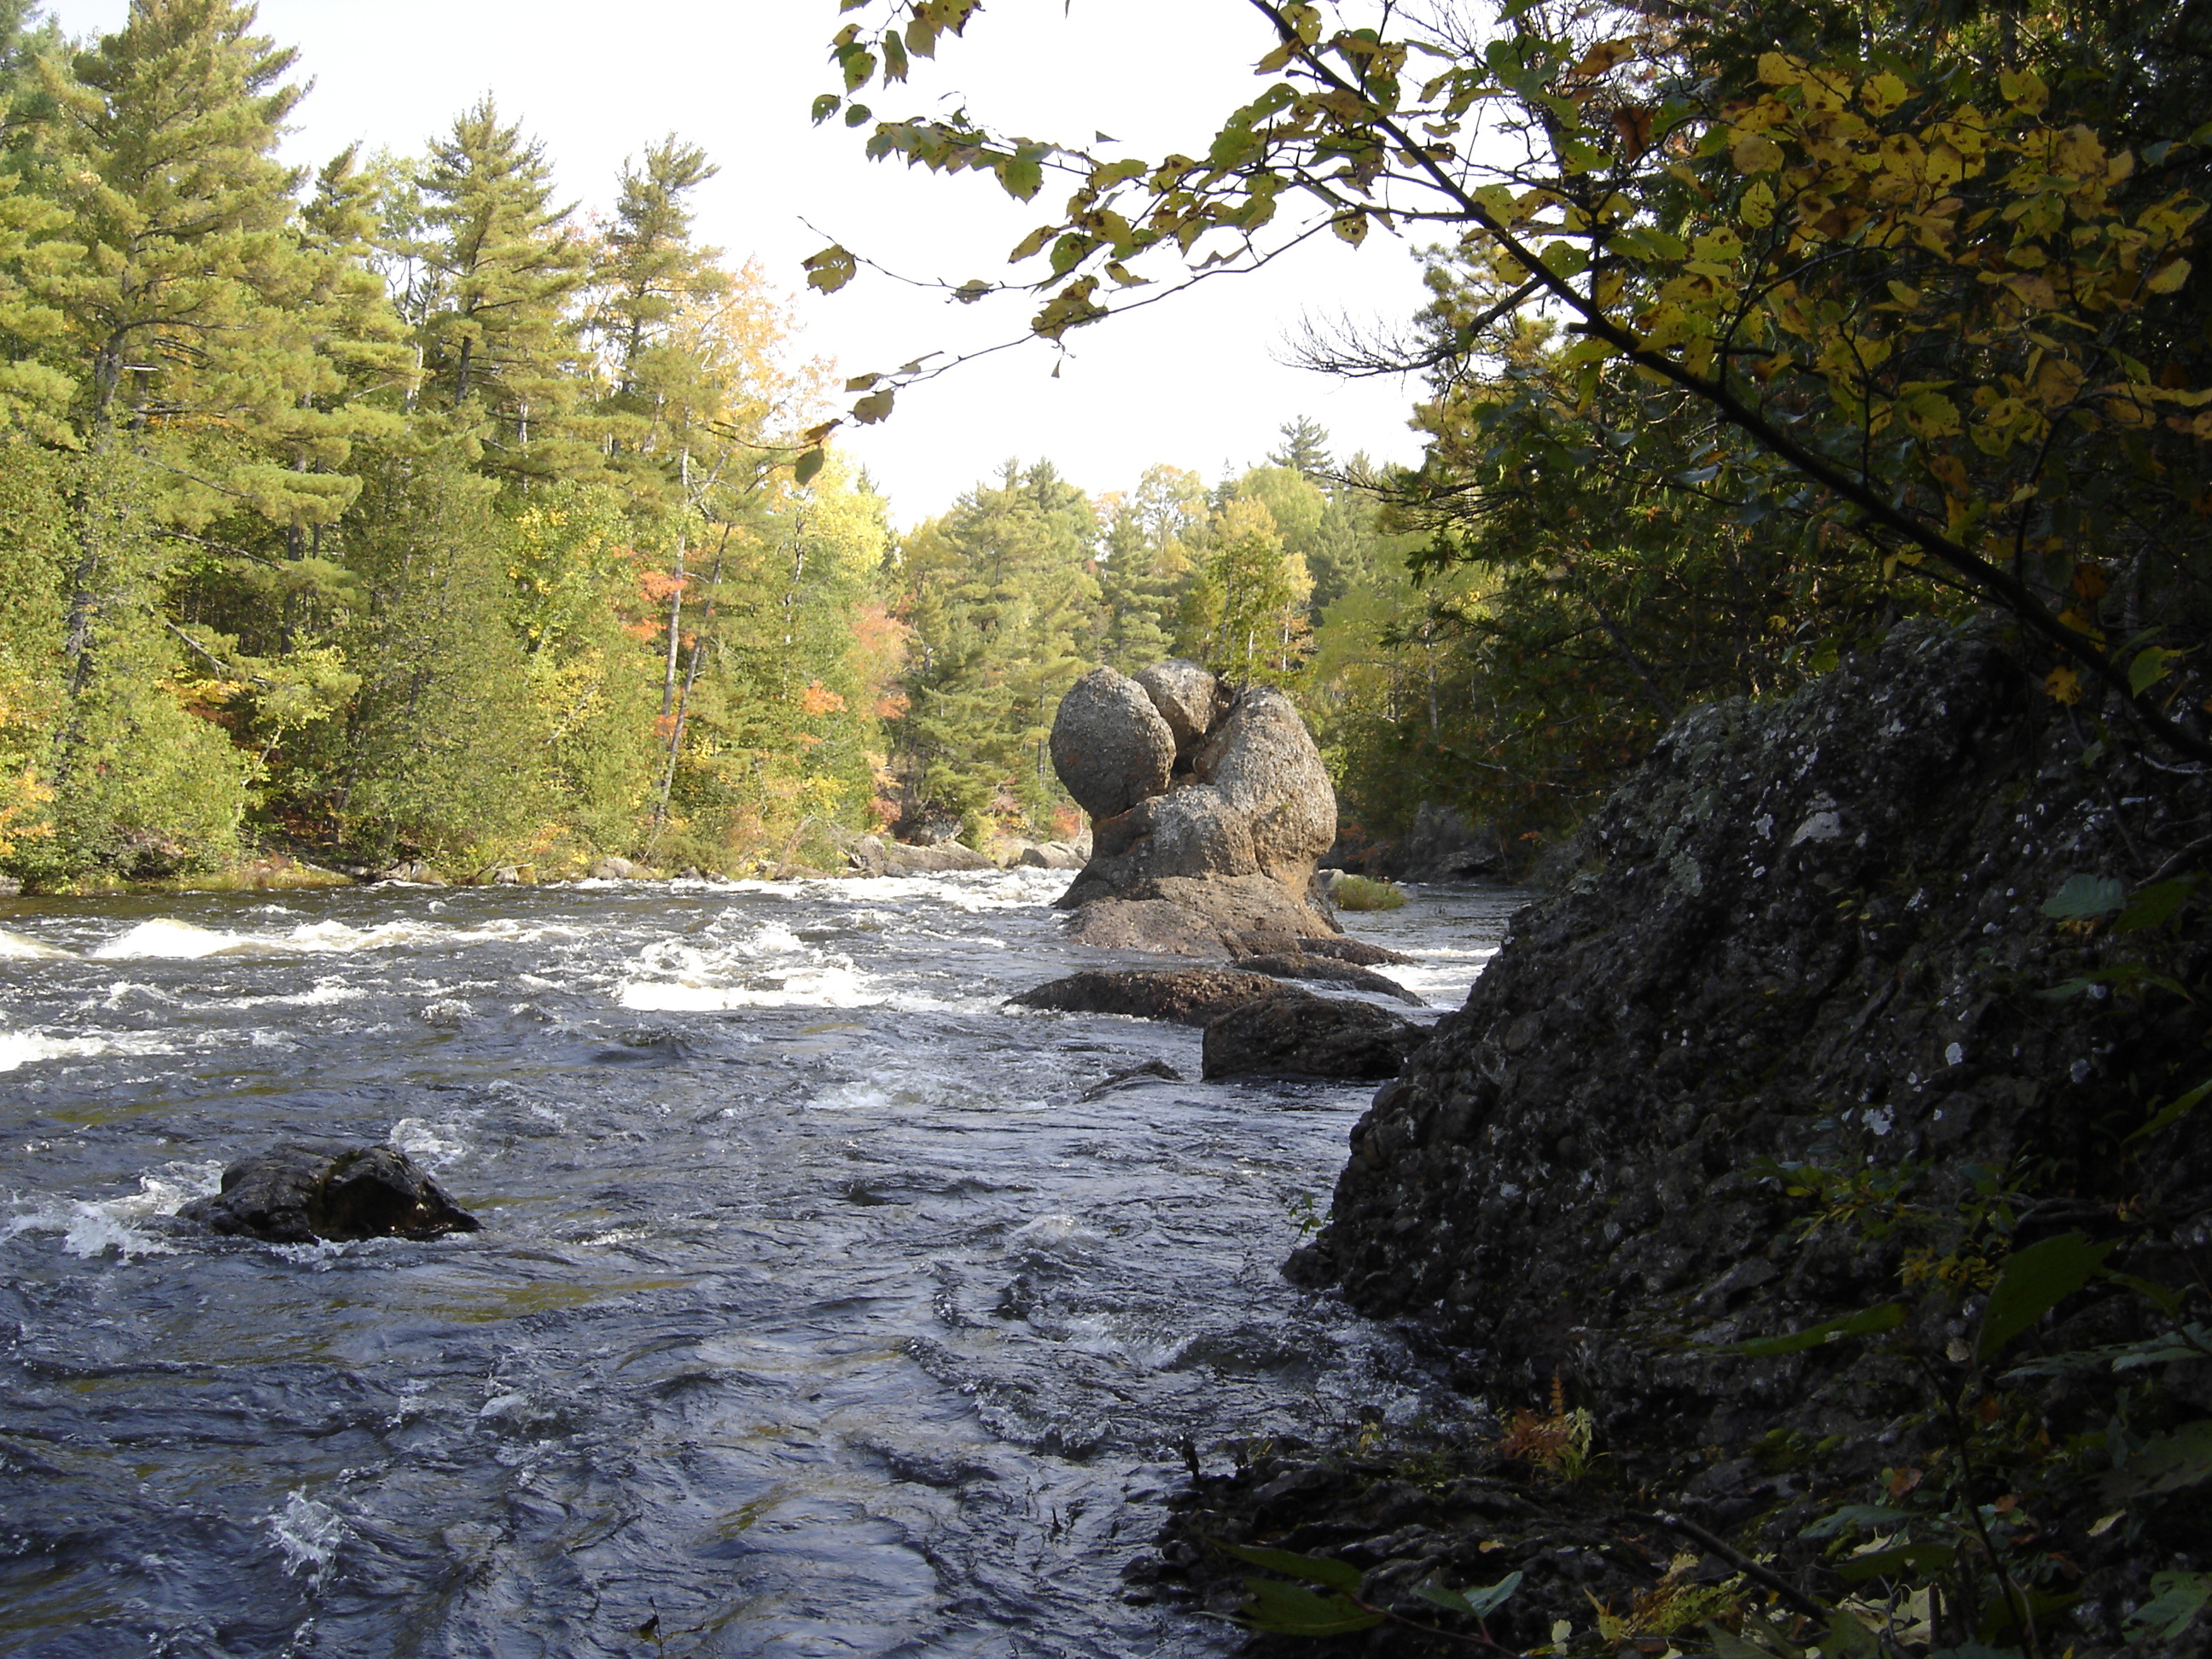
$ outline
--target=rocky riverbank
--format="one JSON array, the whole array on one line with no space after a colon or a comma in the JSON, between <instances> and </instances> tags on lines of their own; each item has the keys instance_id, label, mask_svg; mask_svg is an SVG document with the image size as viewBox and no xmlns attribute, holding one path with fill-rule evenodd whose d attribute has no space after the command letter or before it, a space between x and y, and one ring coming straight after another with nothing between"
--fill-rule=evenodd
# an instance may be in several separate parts
<instances>
[{"instance_id":1,"label":"rocky riverbank","mask_svg":"<svg viewBox=\"0 0 2212 1659\"><path fill-rule=\"evenodd\" d=\"M2212 1474L2212 1351L2203 1347L2212 1259L2212 1115L2185 1107L2211 1070L2202 996L2211 960L2193 884L2212 811L2207 782L2045 696L2037 674L1990 635L1912 625L1790 699L1694 711L1584 830L1565 889L1526 911L1474 991L1360 1121L1322 1233L1288 1270L1376 1316L1406 1319L1472 1356L1467 1378L1500 1409L1587 1437L1590 1461L1570 1501L1604 1508L1619 1583L1591 1650L1674 1638L1661 1605L1692 1573L1650 1513L1668 1510L1814 1607L1857 1595L1907 1648L1979 1641L2036 1654L2159 1644L2175 1607L2203 1591L2212 1539L2198 1484ZM1249 1567L1173 1556L1206 1534L1327 1551L1396 1525L1404 1535L1347 1553L1376 1593L1409 1590L1413 1561L1436 1559L1464 1583L1497 1551L1474 1550L1448 1468L1425 1484L1370 1453L1300 1456L1200 1491L1158 1571L1205 1582ZM1550 1607L1582 1570L1563 1544L1532 1556L1530 1606ZM1706 1550L1757 1602L1783 1594ZM2201 1649L2206 1621L2181 1620L2172 1650ZM1412 1485L1397 1518L1378 1482ZM1417 1643L1395 1625L1361 1640Z\"/></svg>"}]
</instances>

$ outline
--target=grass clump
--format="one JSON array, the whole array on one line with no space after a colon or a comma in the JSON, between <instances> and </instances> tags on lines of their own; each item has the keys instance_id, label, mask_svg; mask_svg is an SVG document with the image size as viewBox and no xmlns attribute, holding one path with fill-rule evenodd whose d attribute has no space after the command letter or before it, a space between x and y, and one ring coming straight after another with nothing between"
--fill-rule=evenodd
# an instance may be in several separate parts
<instances>
[{"instance_id":1,"label":"grass clump","mask_svg":"<svg viewBox=\"0 0 2212 1659\"><path fill-rule=\"evenodd\" d=\"M1407 903L1406 893L1392 883L1348 873L1339 881L1333 895L1334 902L1339 908L1361 912L1396 910Z\"/></svg>"}]
</instances>

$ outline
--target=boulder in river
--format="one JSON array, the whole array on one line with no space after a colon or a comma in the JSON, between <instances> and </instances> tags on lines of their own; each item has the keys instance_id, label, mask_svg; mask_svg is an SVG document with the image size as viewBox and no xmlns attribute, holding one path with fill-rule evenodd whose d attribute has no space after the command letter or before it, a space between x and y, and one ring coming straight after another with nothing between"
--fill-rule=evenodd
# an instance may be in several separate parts
<instances>
[{"instance_id":1,"label":"boulder in river","mask_svg":"<svg viewBox=\"0 0 2212 1659\"><path fill-rule=\"evenodd\" d=\"M1117 1014L1201 1027L1231 1008L1279 994L1281 986L1261 975L1226 969L1193 968L1177 969L1083 970L1017 994L1008 1000L1016 1005L1057 1012Z\"/></svg>"},{"instance_id":2,"label":"boulder in river","mask_svg":"<svg viewBox=\"0 0 2212 1659\"><path fill-rule=\"evenodd\" d=\"M1115 817L1167 788L1176 750L1175 734L1140 684L1103 665L1085 674L1063 696L1051 731L1050 750L1055 771L1077 802L1097 820Z\"/></svg>"},{"instance_id":3,"label":"boulder in river","mask_svg":"<svg viewBox=\"0 0 2212 1659\"><path fill-rule=\"evenodd\" d=\"M1413 965L1418 959L1401 952L1364 940L1341 935L1299 938L1296 949L1304 955L1329 957L1360 967L1390 965Z\"/></svg>"},{"instance_id":4,"label":"boulder in river","mask_svg":"<svg viewBox=\"0 0 2212 1659\"><path fill-rule=\"evenodd\" d=\"M218 1235L251 1237L284 1244L391 1236L423 1239L481 1230L477 1218L457 1206L422 1168L390 1146L356 1146L291 1141L239 1160L224 1170L220 1194L192 1201L179 1212L181 1218L206 1225Z\"/></svg>"},{"instance_id":5,"label":"boulder in river","mask_svg":"<svg viewBox=\"0 0 2212 1659\"><path fill-rule=\"evenodd\" d=\"M1208 1081L1233 1078L1316 1078L1368 1080L1397 1077L1409 1058L1428 1042L1431 1029L1366 1003L1318 996L1285 986L1270 996L1244 1003L1217 1017L1206 1026L1202 1050L1202 1076Z\"/></svg>"},{"instance_id":6,"label":"boulder in river","mask_svg":"<svg viewBox=\"0 0 2212 1659\"><path fill-rule=\"evenodd\" d=\"M1059 904L1077 911L1095 904L1164 902L1192 915L1178 952L1237 955L1292 949L1296 939L1338 931L1315 879L1316 861L1335 835L1335 798L1325 767L1293 705L1274 688L1255 685L1230 697L1212 675L1194 664L1171 659L1129 679L1103 668L1084 677L1062 701L1051 746L1060 779L1094 817L1091 857ZM1089 927L1073 932L1081 943L1100 942Z\"/></svg>"}]
</instances>

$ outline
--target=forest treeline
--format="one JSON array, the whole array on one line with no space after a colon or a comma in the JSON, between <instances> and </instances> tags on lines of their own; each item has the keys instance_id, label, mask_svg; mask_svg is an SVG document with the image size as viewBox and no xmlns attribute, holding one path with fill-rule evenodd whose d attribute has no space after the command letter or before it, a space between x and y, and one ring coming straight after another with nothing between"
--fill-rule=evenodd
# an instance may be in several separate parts
<instances>
[{"instance_id":1,"label":"forest treeline","mask_svg":"<svg viewBox=\"0 0 2212 1659\"><path fill-rule=\"evenodd\" d=\"M1044 464L1009 464L941 516L894 537L884 502L842 455L805 460L828 370L801 357L774 283L696 237L690 203L715 164L672 136L629 163L601 219L556 199L549 156L487 96L413 156L346 153L306 170L277 156L301 84L292 53L256 33L252 8L221 0L139 0L118 33L71 44L21 0L0 17L0 91L8 109L0 220L0 864L44 890L207 872L268 850L371 868L419 857L461 877L504 866L574 868L599 853L725 871L825 854L831 826L1044 836L1077 825L1043 757L1057 696L1095 661L1131 667L1178 651L1304 696L1361 813L1387 827L1425 794L1452 795L1474 704L1413 572L1423 537L1389 529L1364 461L1332 458L1322 430L1297 419L1264 463L1215 482L1163 465L1127 493L1090 495Z\"/></svg>"},{"instance_id":2,"label":"forest treeline","mask_svg":"<svg viewBox=\"0 0 2212 1659\"><path fill-rule=\"evenodd\" d=\"M1853 237L1777 289L1723 281L1773 210L1739 179L1745 226L1607 233L1600 289L1653 259L1654 317L1735 292L1776 309L1773 337L1749 358L1765 410L1841 482L1820 483L1553 313L1521 307L1528 278L1474 233L1427 252L1431 307L1403 334L1310 343L1321 367L1414 377L1423 465L1377 471L1296 418L1273 453L1213 479L1163 464L1127 491L1092 495L1047 462L1011 461L905 534L851 461L819 441L836 378L805 356L775 280L699 240L692 206L715 162L675 136L643 147L595 216L558 198L550 158L488 95L412 155L345 154L304 170L278 156L302 76L235 0L136 0L118 33L70 43L23 0L3 0L0 36L0 872L43 890L202 873L272 850L361 868L420 857L460 878L507 866L574 870L601 854L724 872L828 858L836 828L1042 837L1076 827L1044 756L1056 697L1087 666L1181 653L1297 697L1334 769L1352 829L1387 837L1427 801L1460 807L1522 854L1569 829L1681 709L1714 696L1787 691L1910 610L1968 608L1980 599L1854 500L1990 548L2078 635L2111 641L2144 688L2191 675L2194 611L2172 580L2203 546L2201 284L2184 258L2204 147L2157 137L2188 128L2201 26L1996 33L1970 18L1912 40L1943 60L1947 98L1979 97L2043 149L1990 185L1971 223L2008 229L2009 252L1953 254L1918 201L1936 128L1880 139L1807 235ZM1809 13L1791 58L1720 28L1697 46L1731 88L1788 81L1691 159L1705 170L1768 165L1769 131L1845 161L1880 136L1787 125L1844 121L1810 64L1841 51ZM1616 59L1595 46L1588 60L1540 65L1581 96ZM1565 184L1510 207L1598 225ZM1620 165L1654 165L1626 100ZM2051 695L2070 706L2085 683L2054 658ZM1264 205L1265 168L1220 176ZM2042 173L2093 145L2101 172Z\"/></svg>"}]
</instances>

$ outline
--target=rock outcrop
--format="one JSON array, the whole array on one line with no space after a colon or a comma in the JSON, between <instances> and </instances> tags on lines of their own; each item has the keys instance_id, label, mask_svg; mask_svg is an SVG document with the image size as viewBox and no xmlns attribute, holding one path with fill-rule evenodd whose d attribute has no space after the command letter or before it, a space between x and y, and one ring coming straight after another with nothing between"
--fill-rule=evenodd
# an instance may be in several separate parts
<instances>
[{"instance_id":1,"label":"rock outcrop","mask_svg":"<svg viewBox=\"0 0 2212 1659\"><path fill-rule=\"evenodd\" d=\"M456 1206L422 1167L389 1146L354 1146L294 1141L234 1162L223 1170L219 1194L194 1200L178 1212L182 1219L204 1224L219 1235L251 1237L274 1243L294 1243L397 1237L422 1240L480 1230L478 1220Z\"/></svg>"},{"instance_id":2,"label":"rock outcrop","mask_svg":"<svg viewBox=\"0 0 2212 1659\"><path fill-rule=\"evenodd\" d=\"M1206 1024L1202 1049L1202 1077L1210 1081L1237 1078L1310 1078L1366 1080L1397 1077L1409 1059L1429 1042L1431 1029L1370 1004L1316 996L1297 988L1282 987L1269 996L1231 1008Z\"/></svg>"},{"instance_id":3,"label":"rock outcrop","mask_svg":"<svg viewBox=\"0 0 2212 1659\"><path fill-rule=\"evenodd\" d=\"M2212 963L2197 912L2123 933L2108 927L2118 896L2201 860L2212 787L2109 738L2094 746L1994 635L1914 623L1786 700L1709 706L1684 717L1581 834L1579 868L1562 892L1525 910L1467 1001L1358 1123L1326 1230L1290 1267L1303 1283L1336 1283L1366 1313L1421 1318L1449 1340L1485 1352L1485 1388L1533 1401L1557 1372L1633 1475L1633 1454L1800 1434L1829 1462L1815 1480L1861 1480L1906 1458L1893 1426L1925 1406L1923 1380L1908 1363L1849 1340L1757 1360L1720 1356L1715 1345L1799 1330L1901 1296L1911 1316L1898 1336L1944 1362L1973 1336L1973 1306L1899 1284L1900 1243L1842 1224L1814 1230L1778 1170L1807 1164L1899 1189L1932 1215L1954 1214L1996 1175L2032 1183L2011 1239L2021 1245L2071 1229L2115 1240L2126 1272L2176 1285L2191 1281L2176 1242L2212 1237L2212 1109L2179 1119L2144 1158L2125 1140L2157 1105L2204 1079L2203 1014L2166 985L2200 984ZM2124 1339L2136 1304L2112 1288L2069 1301L2026 1350ZM1696 1487L1723 1522L1788 1497L1748 1461ZM2053 1437L2095 1429L2061 1384L2035 1398ZM2189 1382L2201 1415L2212 1383Z\"/></svg>"},{"instance_id":4,"label":"rock outcrop","mask_svg":"<svg viewBox=\"0 0 2212 1659\"><path fill-rule=\"evenodd\" d=\"M1229 698L1210 672L1176 659L1146 669L1134 680L1103 667L1084 676L1063 699L1053 731L1051 750L1061 780L1093 818L1092 855L1060 904L1079 912L1101 905L1171 905L1184 916L1108 915L1078 921L1071 935L1082 944L1139 938L1174 939L1174 954L1233 956L1294 949L1297 939L1339 931L1313 881L1317 860L1335 836L1335 798L1325 767L1293 705L1273 688L1253 687Z\"/></svg>"},{"instance_id":5,"label":"rock outcrop","mask_svg":"<svg viewBox=\"0 0 2212 1659\"><path fill-rule=\"evenodd\" d=\"M989 857L954 840L924 845L910 845L876 836L854 838L842 848L854 872L866 877L898 876L997 868Z\"/></svg>"}]
</instances>

